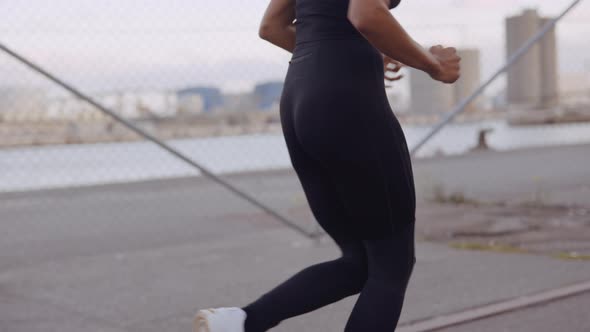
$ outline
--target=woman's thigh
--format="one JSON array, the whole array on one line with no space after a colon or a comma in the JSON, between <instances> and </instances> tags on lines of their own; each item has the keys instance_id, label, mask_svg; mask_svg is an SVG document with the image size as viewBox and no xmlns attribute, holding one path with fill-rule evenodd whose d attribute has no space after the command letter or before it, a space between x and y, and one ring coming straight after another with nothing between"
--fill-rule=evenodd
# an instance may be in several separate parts
<instances>
[{"instance_id":1,"label":"woman's thigh","mask_svg":"<svg viewBox=\"0 0 590 332\"><path fill-rule=\"evenodd\" d=\"M415 222L412 222L396 230L391 236L363 241L366 249L368 260L368 278L379 281L383 284L388 285L402 294L406 293L405 292L416 261L415 250Z\"/></svg>"},{"instance_id":2,"label":"woman's thigh","mask_svg":"<svg viewBox=\"0 0 590 332\"><path fill-rule=\"evenodd\" d=\"M356 234L361 239L377 238L391 233L397 227L413 220L413 193L409 188L408 170L400 157L398 145L402 143L394 134L390 122L384 121L382 105L379 101L366 99L352 93L347 96L339 95L330 95L321 100L302 100L294 110L295 132L303 150L323 167L323 176L327 178L334 193L340 200L348 217L349 232Z\"/></svg>"}]
</instances>

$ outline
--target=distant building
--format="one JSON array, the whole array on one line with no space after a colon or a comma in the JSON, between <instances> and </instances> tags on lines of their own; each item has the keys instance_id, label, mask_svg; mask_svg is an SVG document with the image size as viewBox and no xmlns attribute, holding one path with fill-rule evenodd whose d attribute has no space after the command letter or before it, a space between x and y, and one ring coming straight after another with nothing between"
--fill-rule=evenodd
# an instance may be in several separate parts
<instances>
[{"instance_id":1,"label":"distant building","mask_svg":"<svg viewBox=\"0 0 590 332\"><path fill-rule=\"evenodd\" d=\"M461 76L459 80L453 84L448 84L437 81L433 79L427 74L422 71L415 69L410 69L410 113L436 113L447 112L458 103L475 91L480 83L480 52L476 49L460 49L456 52L462 58L461 63ZM478 98L466 108L467 111L473 111L477 109L481 100Z\"/></svg>"},{"instance_id":2,"label":"distant building","mask_svg":"<svg viewBox=\"0 0 590 332\"><path fill-rule=\"evenodd\" d=\"M220 89L212 87L192 87L177 91L177 95L178 101L180 105L186 104L190 104L196 100L196 96L199 96L202 101L202 112L214 112L218 108L223 107L224 103L224 99L221 93Z\"/></svg>"},{"instance_id":3,"label":"distant building","mask_svg":"<svg viewBox=\"0 0 590 332\"><path fill-rule=\"evenodd\" d=\"M193 94L188 94L178 99L178 114L196 114L203 113L205 108L205 104L204 99L201 95L197 94L191 95Z\"/></svg>"},{"instance_id":4,"label":"distant building","mask_svg":"<svg viewBox=\"0 0 590 332\"><path fill-rule=\"evenodd\" d=\"M0 87L0 113L41 113L45 110L47 99L45 90L38 88L14 86L12 87Z\"/></svg>"},{"instance_id":5,"label":"distant building","mask_svg":"<svg viewBox=\"0 0 590 332\"><path fill-rule=\"evenodd\" d=\"M480 63L480 51L477 49L468 48L470 49L459 49L457 52L461 59L461 77L454 84L454 103L457 104L472 94L479 86L481 82ZM482 100L481 95L466 107L466 112L473 112L477 110L481 107Z\"/></svg>"},{"instance_id":6,"label":"distant building","mask_svg":"<svg viewBox=\"0 0 590 332\"><path fill-rule=\"evenodd\" d=\"M224 95L224 109L230 112L243 112L254 111L258 109L258 103L255 96L251 91L246 93L240 93L228 94Z\"/></svg>"},{"instance_id":7,"label":"distant building","mask_svg":"<svg viewBox=\"0 0 590 332\"><path fill-rule=\"evenodd\" d=\"M559 97L556 40L555 29L552 29L508 70L507 104L540 107L550 107L557 104ZM525 42L536 34L550 19L539 16L535 9L527 9L520 15L506 18L506 43L507 57L512 56Z\"/></svg>"},{"instance_id":8,"label":"distant building","mask_svg":"<svg viewBox=\"0 0 590 332\"><path fill-rule=\"evenodd\" d=\"M142 118L149 117L157 117L170 116L176 114L177 100L175 94L165 91L157 91L145 90L143 91L126 91L117 93L107 94L101 97L104 102L118 108L120 114L131 118L136 117Z\"/></svg>"},{"instance_id":9,"label":"distant building","mask_svg":"<svg viewBox=\"0 0 590 332\"><path fill-rule=\"evenodd\" d=\"M269 82L261 84L256 85L254 91L254 95L256 99L257 104L257 108L261 110L268 110L278 105L283 89L283 82L277 82Z\"/></svg>"},{"instance_id":10,"label":"distant building","mask_svg":"<svg viewBox=\"0 0 590 332\"><path fill-rule=\"evenodd\" d=\"M176 111L176 97L174 93L163 91L155 91L146 90L142 91L125 91L105 92L91 96L102 105L109 109L126 118L143 118L172 116ZM85 101L73 96L51 98L48 102L47 109L47 117L54 119L68 119L73 120L81 118L101 120L109 118L96 108Z\"/></svg>"},{"instance_id":11,"label":"distant building","mask_svg":"<svg viewBox=\"0 0 590 332\"><path fill-rule=\"evenodd\" d=\"M410 69L411 113L439 113L448 111L453 106L455 99L454 89L452 85L442 83L431 78L429 75L422 71L414 69Z\"/></svg>"}]
</instances>

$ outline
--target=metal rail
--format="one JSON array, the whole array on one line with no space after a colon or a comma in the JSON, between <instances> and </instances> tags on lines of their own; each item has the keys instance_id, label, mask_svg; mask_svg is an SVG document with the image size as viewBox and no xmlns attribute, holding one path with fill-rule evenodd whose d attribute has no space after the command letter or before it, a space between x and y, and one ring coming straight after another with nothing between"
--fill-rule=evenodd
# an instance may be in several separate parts
<instances>
[{"instance_id":1,"label":"metal rail","mask_svg":"<svg viewBox=\"0 0 590 332\"><path fill-rule=\"evenodd\" d=\"M38 73L62 87L76 96L90 104L144 138L154 143L174 156L200 171L206 176L274 217L282 223L303 235L309 238L318 238L326 233L316 226L316 231L310 232L260 202L255 198L237 188L219 177L198 163L156 137L150 134L117 114L74 87L60 79L1 43L0 50L1 50ZM474 92L463 100L436 125L409 152L413 155L440 130L445 126L457 115L465 110L466 106L482 93L486 88L519 59L537 42L548 32L568 13L583 0L575 0L559 15L545 24L541 30L524 44L509 58L505 64Z\"/></svg>"},{"instance_id":2,"label":"metal rail","mask_svg":"<svg viewBox=\"0 0 590 332\"><path fill-rule=\"evenodd\" d=\"M101 104L79 90L72 85L67 83L26 58L15 51L0 43L0 49L21 63L55 83L79 98L87 102L102 112L110 116L114 119L139 135L152 142L164 150L193 167L201 171L203 174L227 189L271 215L285 225L305 236L309 238L313 238L317 237L317 232L309 232L294 222L263 204L253 197L237 188L219 177L198 163L171 146L137 126Z\"/></svg>"},{"instance_id":3,"label":"metal rail","mask_svg":"<svg viewBox=\"0 0 590 332\"><path fill-rule=\"evenodd\" d=\"M503 73L517 61L548 32L553 29L557 22L563 18L568 13L583 0L575 0L558 16L550 20L532 37L528 40L512 55L508 58L507 62L477 89L469 96L456 105L452 111L446 114L442 120L432 128L430 132L423 137L410 151L411 155L415 155L417 151L439 131L449 123L457 115L463 112L468 105L477 97L494 81Z\"/></svg>"},{"instance_id":4,"label":"metal rail","mask_svg":"<svg viewBox=\"0 0 590 332\"><path fill-rule=\"evenodd\" d=\"M525 295L510 299L460 311L428 318L412 322L406 325L401 325L398 332L428 332L435 331L475 321L524 309L538 305L565 299L574 296L590 292L590 280L577 283L532 294Z\"/></svg>"}]
</instances>

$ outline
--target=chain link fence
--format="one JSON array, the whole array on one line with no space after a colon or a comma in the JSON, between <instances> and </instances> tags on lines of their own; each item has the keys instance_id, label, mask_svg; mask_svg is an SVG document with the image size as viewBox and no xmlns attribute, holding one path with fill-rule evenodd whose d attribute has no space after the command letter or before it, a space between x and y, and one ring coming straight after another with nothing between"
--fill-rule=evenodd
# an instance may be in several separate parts
<instances>
[{"instance_id":1,"label":"chain link fence","mask_svg":"<svg viewBox=\"0 0 590 332\"><path fill-rule=\"evenodd\" d=\"M278 107L290 54L258 38L258 24L269 1L220 0L52 0L0 1L0 331L189 331L195 309L246 304L302 267L338 254L336 247L316 246L327 239L315 220L290 161L281 130ZM462 309L506 306L506 299L533 299L537 291L565 296L552 289L587 279L587 265L556 260L590 260L590 40L590 1L583 1L508 74L502 75L413 155L418 210L416 230L419 276L411 283L401 322L406 330L435 321L458 323L450 316L474 318ZM552 0L404 0L393 12L414 38L425 46L440 44L457 47L463 59L462 79L455 85L439 85L418 72L403 67L403 78L386 91L412 150L446 115L505 63L511 50L527 41L550 17L558 16L567 4ZM343 329L352 301L282 325L281 331L330 331ZM569 313L545 308L547 322L556 314L573 326L584 318L580 304ZM458 252L448 247L520 254L514 257ZM526 310L500 317L503 322L527 322Z\"/></svg>"},{"instance_id":2,"label":"chain link fence","mask_svg":"<svg viewBox=\"0 0 590 332\"><path fill-rule=\"evenodd\" d=\"M291 169L279 122L278 105L290 54L258 38L257 27L267 2L221 1L58 1L0 2L0 42L67 82L113 112L220 176L234 176L237 186L253 194L266 205L288 214L291 202L302 208L306 205L302 192L286 197L270 174L264 183L257 171L278 174ZM10 212L14 221L48 213L50 218L85 219L92 210L65 204L74 194L85 193L96 209L107 201L101 221L140 217L153 213L169 221L182 210L196 220L215 213L202 210L231 210L245 203L231 193L211 185L207 189L221 191L214 195L205 190L200 171L142 137L84 100L37 73L5 53L0 53L0 185L1 201L8 206L23 197L44 198L28 212ZM535 47L537 66L529 75L555 83L555 102L543 106L533 100L526 103L509 92L523 87L521 72L510 87L509 75L503 75L457 118L424 146L415 158L464 154L474 149L512 150L520 148L590 143L590 118L590 45L582 33L590 28L590 4L585 2L557 24L554 34L554 47ZM513 1L509 3L422 0L401 5L394 13L415 39L426 45L440 44L456 46L464 57L464 78L454 86L443 86L426 81L418 72L403 68L404 79L393 84L388 93L393 110L401 121L410 146L416 144L449 110L506 61L509 38L514 44L525 40L532 21L558 15L564 5L551 1ZM506 17L520 15L528 20L509 31ZM546 90L535 93L521 92L527 98L544 98ZM548 70L545 61L554 61L555 76L541 72ZM253 208L250 222L265 224ZM310 228L314 225L308 212L303 226ZM61 210L51 202L62 196ZM133 204L120 203L133 196ZM202 197L198 212L194 201ZM124 195L127 189L135 194ZM441 17L440 10L449 14Z\"/></svg>"}]
</instances>

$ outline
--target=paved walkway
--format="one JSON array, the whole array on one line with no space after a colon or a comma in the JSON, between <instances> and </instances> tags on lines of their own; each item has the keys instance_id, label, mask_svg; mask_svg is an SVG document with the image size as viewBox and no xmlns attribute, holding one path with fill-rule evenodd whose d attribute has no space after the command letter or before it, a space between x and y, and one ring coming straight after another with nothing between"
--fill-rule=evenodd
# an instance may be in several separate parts
<instances>
[{"instance_id":1,"label":"paved walkway","mask_svg":"<svg viewBox=\"0 0 590 332\"><path fill-rule=\"evenodd\" d=\"M244 305L307 265L337 257L338 251L328 237L316 243L284 227L265 214L205 179L177 179L173 180L53 191L0 195L0 310L0 331L20 332L55 331L190 331L193 312L202 307ZM452 248L444 241L418 238L417 261L401 320L402 324L590 279L590 262L550 258L546 255L459 250ZM562 193L553 203L565 203L571 197L576 204L590 183L587 169L590 146L542 150L425 160L416 163L420 201L418 222L422 231L435 230L440 233L442 224L453 225L463 205L439 205L428 203L428 176L464 189L473 199L526 198L537 182L530 174L539 173L551 187ZM233 183L246 189L308 228L314 225L294 174L288 170L259 174L229 176ZM314 312L283 322L275 331L342 331L356 295ZM588 298L579 296L543 309L546 316L532 309L521 311L525 321L535 322L541 317L552 319L562 310L586 304ZM514 331L530 331L516 328L527 325L512 316L506 316ZM574 326L587 326L588 317L579 315L569 321ZM489 330L498 323L491 319L476 322ZM549 161L575 160L560 164L561 173L555 173L556 166ZM474 181L477 172L486 172L485 180ZM494 191L504 190L501 196Z\"/></svg>"}]
</instances>

